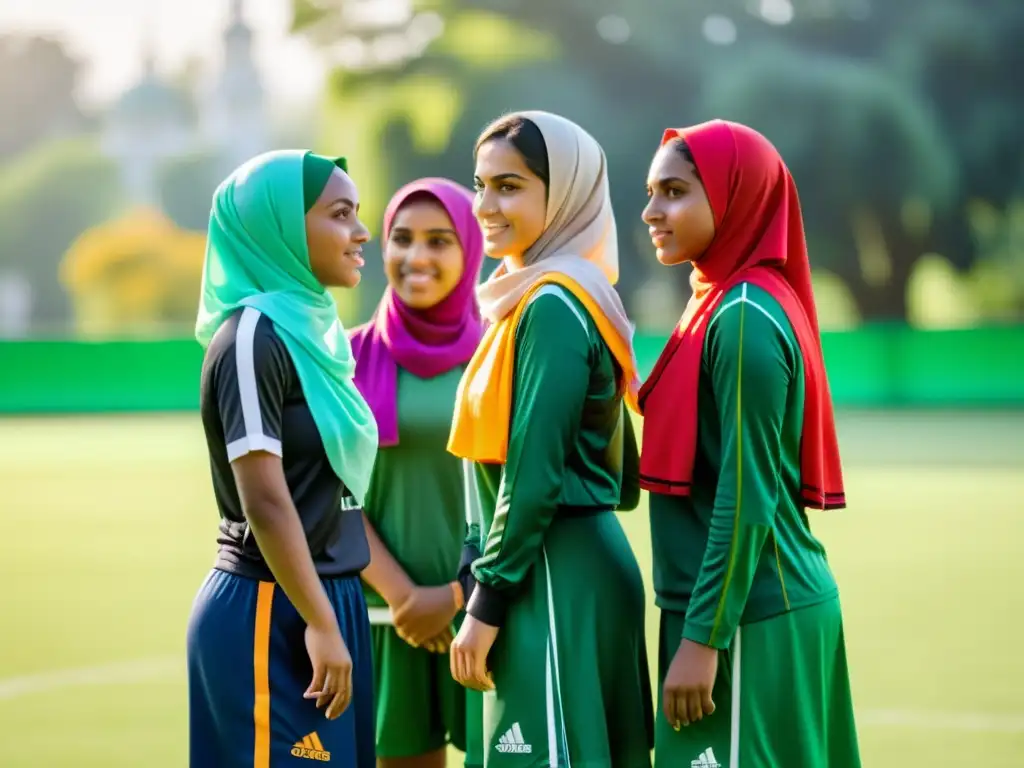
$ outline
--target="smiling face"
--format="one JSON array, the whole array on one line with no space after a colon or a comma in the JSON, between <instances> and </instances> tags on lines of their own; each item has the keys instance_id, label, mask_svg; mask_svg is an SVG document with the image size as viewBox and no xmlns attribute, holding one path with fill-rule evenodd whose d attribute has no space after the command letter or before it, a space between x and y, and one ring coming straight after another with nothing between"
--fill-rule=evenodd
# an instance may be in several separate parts
<instances>
[{"instance_id":1,"label":"smiling face","mask_svg":"<svg viewBox=\"0 0 1024 768\"><path fill-rule=\"evenodd\" d=\"M715 234L714 216L706 191L693 162L687 158L678 142L671 142L661 147L653 159L647 179L647 192L649 201L642 214L643 221L648 225L652 242L655 246L657 259L663 264L669 266L698 260L711 244Z\"/></svg>"},{"instance_id":2,"label":"smiling face","mask_svg":"<svg viewBox=\"0 0 1024 768\"><path fill-rule=\"evenodd\" d=\"M384 252L384 269L389 284L402 301L411 308L422 310L435 306L445 299L458 285L464 271L464 253L452 222L444 207L432 196L412 197L400 207L393 220Z\"/></svg>"},{"instance_id":3,"label":"smiling face","mask_svg":"<svg viewBox=\"0 0 1024 768\"><path fill-rule=\"evenodd\" d=\"M539 239L545 230L546 207L546 186L544 181L529 169L522 155L509 141L503 138L494 138L484 142L477 151L474 178L475 190L474 213L484 233L484 249L489 258L507 258L513 265L521 266L523 254Z\"/></svg>"},{"instance_id":4,"label":"smiling face","mask_svg":"<svg viewBox=\"0 0 1024 768\"><path fill-rule=\"evenodd\" d=\"M365 263L362 256L362 247L370 238L370 233L358 217L359 204L358 191L352 179L339 168L333 172L317 201L305 215L306 237L311 270L322 285L353 288L361 281L360 269Z\"/></svg>"}]
</instances>

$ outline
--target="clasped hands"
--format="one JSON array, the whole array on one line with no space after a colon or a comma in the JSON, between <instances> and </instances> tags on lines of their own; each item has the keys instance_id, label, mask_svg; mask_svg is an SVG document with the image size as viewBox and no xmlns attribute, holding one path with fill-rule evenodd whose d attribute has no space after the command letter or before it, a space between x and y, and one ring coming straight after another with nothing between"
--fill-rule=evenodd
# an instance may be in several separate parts
<instances>
[{"instance_id":1,"label":"clasped hands","mask_svg":"<svg viewBox=\"0 0 1024 768\"><path fill-rule=\"evenodd\" d=\"M461 606L456 589L450 584L426 587L418 586L412 588L397 605L391 605L394 627L400 638L413 647L422 648L434 653L444 653L448 650L453 640L451 625Z\"/></svg>"},{"instance_id":2,"label":"clasped hands","mask_svg":"<svg viewBox=\"0 0 1024 768\"><path fill-rule=\"evenodd\" d=\"M462 606L459 592L452 584L432 587L414 587L392 609L393 623L398 636L411 646L437 653L450 652L450 667L453 678L464 687L482 691L494 689L494 684L487 667L487 657L498 635L498 629L467 615L457 636L453 638L451 630L452 622Z\"/></svg>"}]
</instances>

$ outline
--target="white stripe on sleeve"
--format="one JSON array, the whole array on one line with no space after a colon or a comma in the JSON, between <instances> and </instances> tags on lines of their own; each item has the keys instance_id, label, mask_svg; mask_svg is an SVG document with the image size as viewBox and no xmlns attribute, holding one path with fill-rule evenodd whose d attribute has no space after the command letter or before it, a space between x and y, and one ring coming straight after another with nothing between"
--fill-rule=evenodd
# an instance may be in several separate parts
<instances>
[{"instance_id":1,"label":"white stripe on sleeve","mask_svg":"<svg viewBox=\"0 0 1024 768\"><path fill-rule=\"evenodd\" d=\"M229 443L227 447L228 459L232 461L250 452L260 450L282 456L281 441L264 434L262 414L260 407L254 357L254 341L256 328L262 314L253 307L246 307L243 311L238 323L235 342L236 372L245 431L245 436Z\"/></svg>"}]
</instances>

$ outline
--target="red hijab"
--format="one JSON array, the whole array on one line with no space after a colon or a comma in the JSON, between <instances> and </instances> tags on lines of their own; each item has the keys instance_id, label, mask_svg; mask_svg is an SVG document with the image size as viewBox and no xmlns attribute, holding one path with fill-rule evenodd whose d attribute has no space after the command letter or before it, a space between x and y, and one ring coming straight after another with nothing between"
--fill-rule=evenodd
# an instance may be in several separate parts
<instances>
[{"instance_id":1,"label":"red hijab","mask_svg":"<svg viewBox=\"0 0 1024 768\"><path fill-rule=\"evenodd\" d=\"M779 153L765 137L748 127L718 119L689 128L665 130L662 145L680 137L691 151L714 214L716 234L706 253L694 264L692 296L679 323L639 394L644 418L641 465L641 487L658 494L689 496L697 443L698 385L707 324L724 295L741 281L763 288L779 302L792 326L803 358L805 398L801 444L801 501L804 506L821 509L838 509L846 506L832 404L823 358L803 226L796 186Z\"/></svg>"}]
</instances>

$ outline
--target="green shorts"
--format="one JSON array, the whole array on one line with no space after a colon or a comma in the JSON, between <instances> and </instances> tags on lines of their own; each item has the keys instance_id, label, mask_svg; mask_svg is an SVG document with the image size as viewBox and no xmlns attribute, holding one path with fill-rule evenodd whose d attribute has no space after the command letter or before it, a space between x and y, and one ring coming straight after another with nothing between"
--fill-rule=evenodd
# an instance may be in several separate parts
<instances>
[{"instance_id":1,"label":"green shorts","mask_svg":"<svg viewBox=\"0 0 1024 768\"><path fill-rule=\"evenodd\" d=\"M466 691L451 678L449 656L411 647L400 638L391 626L372 626L376 720L376 747L378 757L387 758L411 757L433 752L450 744L460 750L465 750Z\"/></svg>"},{"instance_id":2,"label":"green shorts","mask_svg":"<svg viewBox=\"0 0 1024 768\"><path fill-rule=\"evenodd\" d=\"M656 728L655 767L663 768L860 768L860 758L845 650L842 619L838 598L740 627L729 649L720 652L717 677L712 694L716 713L675 732L661 709L661 683ZM662 612L659 643L659 680L663 682L682 635L684 615Z\"/></svg>"},{"instance_id":3,"label":"green shorts","mask_svg":"<svg viewBox=\"0 0 1024 768\"><path fill-rule=\"evenodd\" d=\"M653 703L644 638L644 590L639 568L614 512L576 518L556 518L545 535L543 550L512 605L488 660L496 690L483 694L483 765L487 768L649 768L653 734Z\"/></svg>"},{"instance_id":4,"label":"green shorts","mask_svg":"<svg viewBox=\"0 0 1024 768\"><path fill-rule=\"evenodd\" d=\"M483 695L480 691L466 690L466 745L464 763L464 768L484 768L483 708Z\"/></svg>"}]
</instances>

